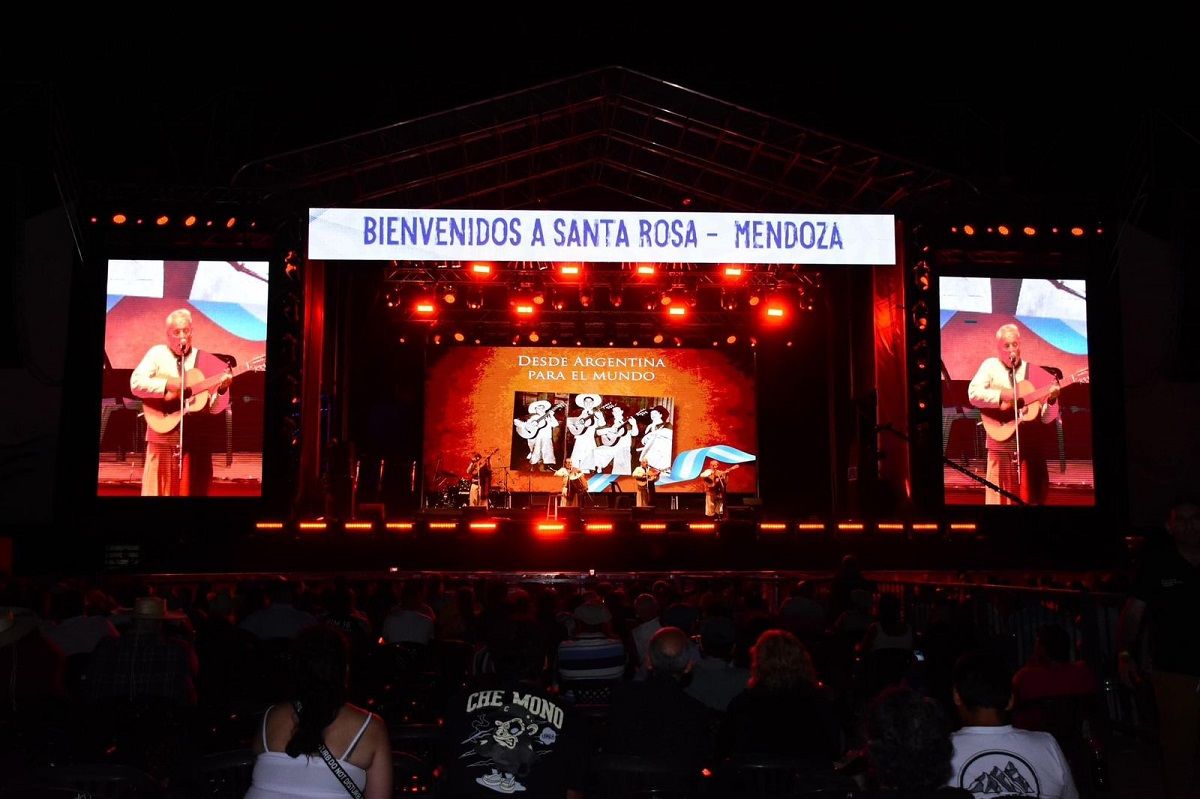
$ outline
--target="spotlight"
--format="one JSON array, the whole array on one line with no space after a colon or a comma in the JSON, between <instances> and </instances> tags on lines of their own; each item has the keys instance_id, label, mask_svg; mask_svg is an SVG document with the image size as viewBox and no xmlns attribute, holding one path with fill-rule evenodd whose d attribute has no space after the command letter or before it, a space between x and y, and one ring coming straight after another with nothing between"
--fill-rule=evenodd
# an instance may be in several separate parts
<instances>
[{"instance_id":1,"label":"spotlight","mask_svg":"<svg viewBox=\"0 0 1200 799\"><path fill-rule=\"evenodd\" d=\"M726 343L730 345L736 344L737 340L737 336L730 334L726 339Z\"/></svg>"},{"instance_id":2,"label":"spotlight","mask_svg":"<svg viewBox=\"0 0 1200 799\"><path fill-rule=\"evenodd\" d=\"M1022 231L1028 236L1035 236L1037 232L1036 228L1032 226L1025 226Z\"/></svg>"},{"instance_id":3,"label":"spotlight","mask_svg":"<svg viewBox=\"0 0 1200 799\"><path fill-rule=\"evenodd\" d=\"M923 332L928 329L929 323L929 310L928 305L925 300L920 300L913 305L912 316L912 321L917 330Z\"/></svg>"},{"instance_id":4,"label":"spotlight","mask_svg":"<svg viewBox=\"0 0 1200 799\"><path fill-rule=\"evenodd\" d=\"M460 343L465 341L465 334L460 331L454 333L453 337L455 341Z\"/></svg>"},{"instance_id":5,"label":"spotlight","mask_svg":"<svg viewBox=\"0 0 1200 799\"><path fill-rule=\"evenodd\" d=\"M466 300L467 308L471 310L478 310L482 308L484 304L483 289L476 288L468 293Z\"/></svg>"},{"instance_id":6,"label":"spotlight","mask_svg":"<svg viewBox=\"0 0 1200 799\"><path fill-rule=\"evenodd\" d=\"M532 343L538 343L540 340L540 335L535 331L531 331L528 335L528 340Z\"/></svg>"},{"instance_id":7,"label":"spotlight","mask_svg":"<svg viewBox=\"0 0 1200 799\"><path fill-rule=\"evenodd\" d=\"M726 289L722 289L720 297L720 306L722 310L729 311L735 311L738 305L738 299L735 291Z\"/></svg>"},{"instance_id":8,"label":"spotlight","mask_svg":"<svg viewBox=\"0 0 1200 799\"><path fill-rule=\"evenodd\" d=\"M421 316L433 316L436 312L436 306L433 301L427 298L417 300L414 306L416 313Z\"/></svg>"},{"instance_id":9,"label":"spotlight","mask_svg":"<svg viewBox=\"0 0 1200 799\"><path fill-rule=\"evenodd\" d=\"M619 308L623 306L623 290L619 287L611 287L609 291L609 300L612 307Z\"/></svg>"},{"instance_id":10,"label":"spotlight","mask_svg":"<svg viewBox=\"0 0 1200 799\"><path fill-rule=\"evenodd\" d=\"M127 222L128 217L122 213L118 213L113 215L112 222L117 225L121 225Z\"/></svg>"},{"instance_id":11,"label":"spotlight","mask_svg":"<svg viewBox=\"0 0 1200 799\"><path fill-rule=\"evenodd\" d=\"M723 266L722 273L727 280L734 281L739 280L743 275L745 270L742 264L727 264Z\"/></svg>"},{"instance_id":12,"label":"spotlight","mask_svg":"<svg viewBox=\"0 0 1200 799\"><path fill-rule=\"evenodd\" d=\"M963 225L963 231L965 235L970 236L975 235L976 231L975 227L971 225Z\"/></svg>"},{"instance_id":13,"label":"spotlight","mask_svg":"<svg viewBox=\"0 0 1200 799\"><path fill-rule=\"evenodd\" d=\"M582 273L582 266L578 263L565 263L560 265L559 273L561 277L569 279L576 279L580 277Z\"/></svg>"},{"instance_id":14,"label":"spotlight","mask_svg":"<svg viewBox=\"0 0 1200 799\"><path fill-rule=\"evenodd\" d=\"M441 293L441 297L444 302L448 304L454 304L457 300L457 295L458 291L456 287L452 285L445 285Z\"/></svg>"},{"instance_id":15,"label":"spotlight","mask_svg":"<svg viewBox=\"0 0 1200 799\"><path fill-rule=\"evenodd\" d=\"M1084 229L1080 227L1072 227L1070 230L1071 235L1078 237L1082 237L1084 234Z\"/></svg>"},{"instance_id":16,"label":"spotlight","mask_svg":"<svg viewBox=\"0 0 1200 799\"><path fill-rule=\"evenodd\" d=\"M228 230L234 227L236 223L236 217L230 217L226 221L225 226Z\"/></svg>"},{"instance_id":17,"label":"spotlight","mask_svg":"<svg viewBox=\"0 0 1200 799\"><path fill-rule=\"evenodd\" d=\"M661 294L660 300L660 304L664 306L669 306L672 302L672 297L670 293L665 292Z\"/></svg>"},{"instance_id":18,"label":"spotlight","mask_svg":"<svg viewBox=\"0 0 1200 799\"><path fill-rule=\"evenodd\" d=\"M656 269L654 264L646 263L641 263L636 265L635 269L635 273L640 276L647 277L653 277L656 273Z\"/></svg>"},{"instance_id":19,"label":"spotlight","mask_svg":"<svg viewBox=\"0 0 1200 799\"><path fill-rule=\"evenodd\" d=\"M664 337L662 333L657 333L653 338L653 343L658 344L662 344L664 340Z\"/></svg>"},{"instance_id":20,"label":"spotlight","mask_svg":"<svg viewBox=\"0 0 1200 799\"><path fill-rule=\"evenodd\" d=\"M584 308L588 308L592 305L593 293L591 289L581 285L579 293L579 303Z\"/></svg>"},{"instance_id":21,"label":"spotlight","mask_svg":"<svg viewBox=\"0 0 1200 799\"><path fill-rule=\"evenodd\" d=\"M191 227L195 225L197 221L197 217L194 215L190 215L185 218L184 223L184 227Z\"/></svg>"},{"instance_id":22,"label":"spotlight","mask_svg":"<svg viewBox=\"0 0 1200 799\"><path fill-rule=\"evenodd\" d=\"M913 273L914 281L918 289L922 291L928 291L931 286L931 276L929 264L926 260L922 259L916 263L913 269Z\"/></svg>"},{"instance_id":23,"label":"spotlight","mask_svg":"<svg viewBox=\"0 0 1200 799\"><path fill-rule=\"evenodd\" d=\"M493 266L491 263L483 262L475 262L471 264L469 271L475 278L485 278L490 277L493 273Z\"/></svg>"},{"instance_id":24,"label":"spotlight","mask_svg":"<svg viewBox=\"0 0 1200 799\"><path fill-rule=\"evenodd\" d=\"M752 307L758 306L762 300L761 292L758 290L753 290L750 294L747 301L748 305Z\"/></svg>"},{"instance_id":25,"label":"spotlight","mask_svg":"<svg viewBox=\"0 0 1200 799\"><path fill-rule=\"evenodd\" d=\"M675 318L681 318L685 316L687 312L687 307L677 304L667 308L668 316Z\"/></svg>"},{"instance_id":26,"label":"spotlight","mask_svg":"<svg viewBox=\"0 0 1200 799\"><path fill-rule=\"evenodd\" d=\"M996 228L1000 235L1005 236L1010 235L1011 231L1009 227L1005 225L1000 225Z\"/></svg>"},{"instance_id":27,"label":"spotlight","mask_svg":"<svg viewBox=\"0 0 1200 799\"><path fill-rule=\"evenodd\" d=\"M169 221L169 217L166 215L161 215L156 218L156 225L161 226L167 225Z\"/></svg>"}]
</instances>

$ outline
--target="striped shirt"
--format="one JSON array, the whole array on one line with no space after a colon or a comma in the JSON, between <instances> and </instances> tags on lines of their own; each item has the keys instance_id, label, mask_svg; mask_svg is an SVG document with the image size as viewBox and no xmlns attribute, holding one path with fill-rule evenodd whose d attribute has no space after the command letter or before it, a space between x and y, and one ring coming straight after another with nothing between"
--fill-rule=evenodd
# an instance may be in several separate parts
<instances>
[{"instance_id":1,"label":"striped shirt","mask_svg":"<svg viewBox=\"0 0 1200 799\"><path fill-rule=\"evenodd\" d=\"M559 644L558 651L558 669L561 680L619 680L625 675L626 653L623 643L618 639L608 637L601 632L584 632Z\"/></svg>"}]
</instances>

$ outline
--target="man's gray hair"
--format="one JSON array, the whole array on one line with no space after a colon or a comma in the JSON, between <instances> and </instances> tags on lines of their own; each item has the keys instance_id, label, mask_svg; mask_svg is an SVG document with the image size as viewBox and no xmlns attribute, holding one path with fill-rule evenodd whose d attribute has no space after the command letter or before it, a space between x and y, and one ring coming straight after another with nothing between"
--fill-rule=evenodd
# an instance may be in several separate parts
<instances>
[{"instance_id":1,"label":"man's gray hair","mask_svg":"<svg viewBox=\"0 0 1200 799\"><path fill-rule=\"evenodd\" d=\"M181 321L189 327L192 325L192 315L188 309L181 308L173 311L166 317L166 327L172 327L177 321Z\"/></svg>"},{"instance_id":2,"label":"man's gray hair","mask_svg":"<svg viewBox=\"0 0 1200 799\"><path fill-rule=\"evenodd\" d=\"M1014 334L1017 338L1020 338L1020 331L1017 325L1010 323L1003 325L996 331L996 340L998 341L1005 337L1006 334L1010 333Z\"/></svg>"}]
</instances>

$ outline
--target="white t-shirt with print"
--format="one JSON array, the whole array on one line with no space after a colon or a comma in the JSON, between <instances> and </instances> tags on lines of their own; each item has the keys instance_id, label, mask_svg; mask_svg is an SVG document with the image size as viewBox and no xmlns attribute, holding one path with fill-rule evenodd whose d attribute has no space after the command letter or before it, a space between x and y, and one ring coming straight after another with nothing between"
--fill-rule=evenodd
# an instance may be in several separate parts
<instances>
[{"instance_id":1,"label":"white t-shirt with print","mask_svg":"<svg viewBox=\"0 0 1200 799\"><path fill-rule=\"evenodd\" d=\"M1065 757L1052 735L1048 733L1014 729L1011 725L998 726L965 727L952 735L954 751L950 785L971 791L978 797L1016 794L1055 799L1078 799L1078 793Z\"/></svg>"}]
</instances>

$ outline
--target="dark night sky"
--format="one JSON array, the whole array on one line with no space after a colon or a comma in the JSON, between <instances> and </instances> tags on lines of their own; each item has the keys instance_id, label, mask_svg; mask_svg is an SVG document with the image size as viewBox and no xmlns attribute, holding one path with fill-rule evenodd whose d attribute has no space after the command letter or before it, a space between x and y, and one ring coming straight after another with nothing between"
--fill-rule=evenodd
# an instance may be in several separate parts
<instances>
[{"instance_id":1,"label":"dark night sky","mask_svg":"<svg viewBox=\"0 0 1200 799\"><path fill-rule=\"evenodd\" d=\"M571 14L578 24L553 24L543 13L524 22L461 13L462 19L421 22L401 14L375 18L343 12L321 20L248 25L239 18L184 9L170 36L139 37L130 29L80 40L65 54L29 44L5 76L21 85L51 88L66 120L70 151L80 179L166 185L226 184L237 165L263 156L380 126L604 65L619 64L769 114L954 172L987 186L1003 185L1017 192L1103 196L1118 192L1137 162L1146 115L1187 128L1196 116L1185 80L1167 43L1140 40L1136 21L1103 22L1107 32L1083 34L1096 19L1048 24L1043 12L1026 18L1010 8L1004 20L935 23L865 10L839 19L807 14L730 13L650 20L616 6L601 17Z\"/></svg>"}]
</instances>

